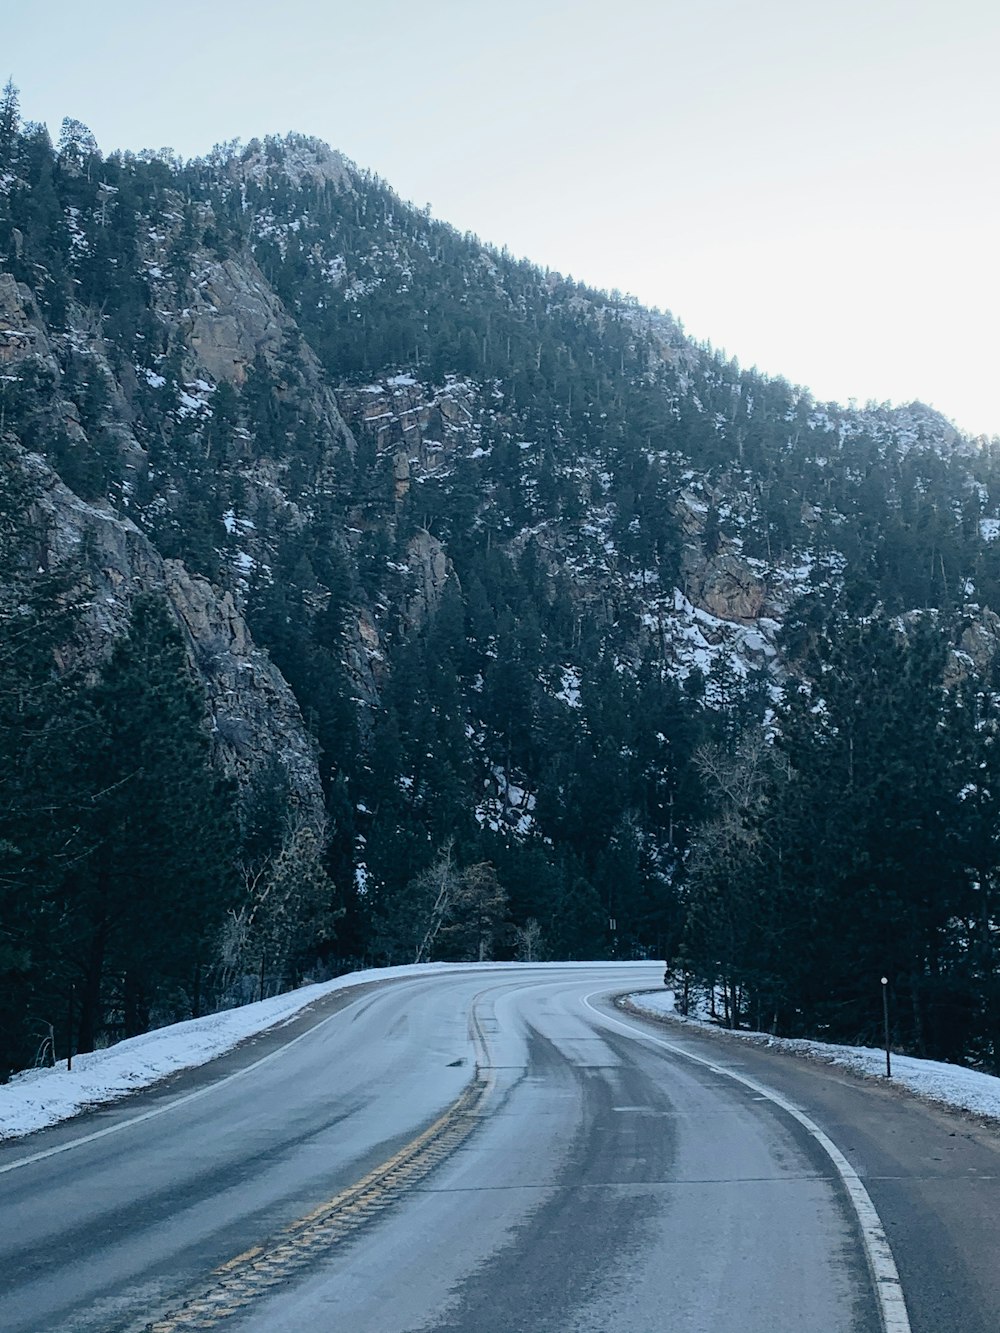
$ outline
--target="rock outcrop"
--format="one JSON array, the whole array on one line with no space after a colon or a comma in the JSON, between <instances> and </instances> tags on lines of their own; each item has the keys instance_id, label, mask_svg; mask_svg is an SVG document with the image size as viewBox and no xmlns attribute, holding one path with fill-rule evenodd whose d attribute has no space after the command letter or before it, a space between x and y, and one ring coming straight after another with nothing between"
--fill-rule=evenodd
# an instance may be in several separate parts
<instances>
[{"instance_id":1,"label":"rock outcrop","mask_svg":"<svg viewBox=\"0 0 1000 1333\"><path fill-rule=\"evenodd\" d=\"M45 529L44 548L32 556L50 569L75 565L86 602L80 635L63 650L62 665L96 665L108 652L116 636L127 632L132 602L141 593L160 593L166 598L183 633L191 665L204 690L215 750L222 768L244 788L258 771L276 759L287 775L289 790L300 807L320 827L323 820L323 800L315 749L290 688L267 654L255 645L231 595L190 574L180 561L162 559L135 523L102 505L86 503L68 489L40 457L27 454L22 460L39 490L36 506Z\"/></svg>"},{"instance_id":2,"label":"rock outcrop","mask_svg":"<svg viewBox=\"0 0 1000 1333\"><path fill-rule=\"evenodd\" d=\"M0 272L0 367L8 367L28 353L49 357L50 350L44 328L40 321L28 313L34 309L34 303L29 288L19 285L11 273Z\"/></svg>"},{"instance_id":3,"label":"rock outcrop","mask_svg":"<svg viewBox=\"0 0 1000 1333\"><path fill-rule=\"evenodd\" d=\"M216 381L229 381L239 386L244 382L247 368L259 353L275 357L280 350L284 329L287 324L279 302L251 261L243 258L239 261L207 261L200 270L194 288L188 333L188 344L199 369Z\"/></svg>"},{"instance_id":4,"label":"rock outcrop","mask_svg":"<svg viewBox=\"0 0 1000 1333\"><path fill-rule=\"evenodd\" d=\"M748 561L731 552L723 552L706 559L689 548L685 553L683 568L686 594L694 605L702 608L720 619L739 624L752 624L764 614L768 588L764 580Z\"/></svg>"},{"instance_id":5,"label":"rock outcrop","mask_svg":"<svg viewBox=\"0 0 1000 1333\"><path fill-rule=\"evenodd\" d=\"M220 262L203 249L194 255L194 269L183 309L174 315L161 310L163 320L175 328L187 347L187 371L192 378L243 385L249 368L260 356L278 381L280 391L288 392L281 378L289 370L282 360L287 339L294 345L295 394L322 428L322 434L328 454L341 449L354 453L355 439L344 421L332 391L327 386L317 358L299 336L293 320L251 256L247 253ZM150 252L150 262L159 257L159 252Z\"/></svg>"},{"instance_id":6,"label":"rock outcrop","mask_svg":"<svg viewBox=\"0 0 1000 1333\"><path fill-rule=\"evenodd\" d=\"M433 392L409 375L397 375L383 383L369 385L359 389L342 389L339 396L348 419L373 442L379 454L391 451L394 461L394 477L397 487L397 499L401 499L408 489L413 469L425 475L434 473L456 454L474 449L479 437L472 408L473 391L467 383L452 377L443 389Z\"/></svg>"},{"instance_id":7,"label":"rock outcrop","mask_svg":"<svg viewBox=\"0 0 1000 1333\"><path fill-rule=\"evenodd\" d=\"M427 531L421 530L411 539L407 551L412 593L407 603L405 619L409 627L416 626L424 623L437 610L447 579L454 576L444 548L440 541Z\"/></svg>"}]
</instances>

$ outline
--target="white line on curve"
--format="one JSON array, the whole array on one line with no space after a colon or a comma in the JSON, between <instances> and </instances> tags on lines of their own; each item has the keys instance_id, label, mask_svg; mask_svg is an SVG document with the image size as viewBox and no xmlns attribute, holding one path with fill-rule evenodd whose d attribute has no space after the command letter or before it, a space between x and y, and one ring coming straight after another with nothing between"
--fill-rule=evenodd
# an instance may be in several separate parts
<instances>
[{"instance_id":1,"label":"white line on curve","mask_svg":"<svg viewBox=\"0 0 1000 1333\"><path fill-rule=\"evenodd\" d=\"M884 1333L912 1333L897 1267L882 1223L872 1200L860 1177L837 1146L812 1119L778 1093L744 1075L720 1066L673 1043L664 1040L640 1028L603 1013L590 1003L591 996L608 993L597 989L583 997L583 1004L603 1022L621 1028L681 1057L741 1084L777 1106L801 1125L827 1154L841 1179L853 1206L862 1234Z\"/></svg>"},{"instance_id":2,"label":"white line on curve","mask_svg":"<svg viewBox=\"0 0 1000 1333\"><path fill-rule=\"evenodd\" d=\"M0 1167L1 1175L99 1140L155 1118L200 1099L257 1070L281 1056L339 1017L367 997L362 994L288 1042L249 1065L190 1093L164 1103L148 1111L67 1141L58 1146L21 1157ZM403 978L396 983L400 991L407 981L419 980L422 984L425 978Z\"/></svg>"},{"instance_id":3,"label":"white line on curve","mask_svg":"<svg viewBox=\"0 0 1000 1333\"><path fill-rule=\"evenodd\" d=\"M82 1136L67 1141L61 1145L25 1156L0 1167L0 1176L33 1163L47 1159L153 1119L198 1100L255 1071L278 1058L367 997L359 996L288 1042L254 1062L231 1074L210 1083L202 1088L153 1108L148 1111Z\"/></svg>"}]
</instances>

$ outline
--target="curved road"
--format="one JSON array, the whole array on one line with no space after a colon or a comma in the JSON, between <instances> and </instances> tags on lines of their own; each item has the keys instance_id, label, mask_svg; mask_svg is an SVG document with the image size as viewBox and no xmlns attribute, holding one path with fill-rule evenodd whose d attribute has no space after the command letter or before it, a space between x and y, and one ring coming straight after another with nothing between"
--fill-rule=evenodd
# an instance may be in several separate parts
<instances>
[{"instance_id":1,"label":"curved road","mask_svg":"<svg viewBox=\"0 0 1000 1333\"><path fill-rule=\"evenodd\" d=\"M119 1105L0 1148L0 1327L7 1333L178 1333L193 1327L248 1333L610 1333L706 1333L737 1328L742 1333L944 1333L995 1333L1000 1326L1000 1154L994 1134L879 1086L783 1056L621 1013L608 997L657 985L660 969L647 965L469 970L371 985L335 995L222 1059ZM857 1204L858 1193L873 1204L899 1270L909 1315L884 1297L886 1272L873 1273ZM478 1062L483 1073L457 1114L447 1110L469 1087ZM285 1236L293 1262L267 1266Z\"/></svg>"}]
</instances>

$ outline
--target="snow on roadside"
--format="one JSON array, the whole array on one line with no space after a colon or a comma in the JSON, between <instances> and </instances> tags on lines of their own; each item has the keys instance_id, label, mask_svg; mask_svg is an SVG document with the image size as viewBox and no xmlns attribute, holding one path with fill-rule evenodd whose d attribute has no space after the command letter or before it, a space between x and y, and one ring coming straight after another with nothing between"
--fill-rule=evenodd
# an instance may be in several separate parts
<instances>
[{"instance_id":1,"label":"snow on roadside","mask_svg":"<svg viewBox=\"0 0 1000 1333\"><path fill-rule=\"evenodd\" d=\"M429 973L480 970L515 970L535 964L436 964L432 963L373 969L347 974L331 981L308 986L244 1006L161 1028L85 1055L74 1056L72 1071L67 1071L64 1059L57 1067L26 1070L0 1087L0 1144L62 1121L94 1106L116 1101L182 1070L202 1065L236 1047L240 1042L267 1029L291 1021L308 1006L330 994L376 981L425 976ZM546 964L548 968L612 967L616 964Z\"/></svg>"},{"instance_id":2,"label":"snow on roadside","mask_svg":"<svg viewBox=\"0 0 1000 1333\"><path fill-rule=\"evenodd\" d=\"M1000 1078L959 1066L892 1053L891 1057L892 1081L925 1098L961 1110L1000 1120ZM885 1053L883 1049L837 1045L811 1040L772 1037L768 1034L742 1031L734 1032L702 1019L682 1017L675 1009L673 990L664 990L653 993L636 993L626 997L633 1008L654 1017L668 1015L677 1022L724 1032L729 1036L763 1046L782 1049L845 1068L866 1076L885 1076Z\"/></svg>"}]
</instances>

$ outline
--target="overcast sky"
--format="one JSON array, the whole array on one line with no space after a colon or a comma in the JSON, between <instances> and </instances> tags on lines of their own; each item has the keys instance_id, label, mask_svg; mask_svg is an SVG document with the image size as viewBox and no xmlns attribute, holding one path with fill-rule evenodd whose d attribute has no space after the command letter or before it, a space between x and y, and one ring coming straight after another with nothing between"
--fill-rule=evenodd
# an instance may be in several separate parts
<instances>
[{"instance_id":1,"label":"overcast sky","mask_svg":"<svg viewBox=\"0 0 1000 1333\"><path fill-rule=\"evenodd\" d=\"M1000 256L997 217L1000 200L1000 4L995 0L503 0L180 0L154 5L141 0L0 0L3 62L21 92L23 115L46 122L54 138L67 114L88 123L103 149L170 146L187 158L223 140L296 130L323 138L438 217L591 284L620 289L673 312L692 334L759 368L809 386L820 399L925 400L974 432L1000 433Z\"/></svg>"}]
</instances>

